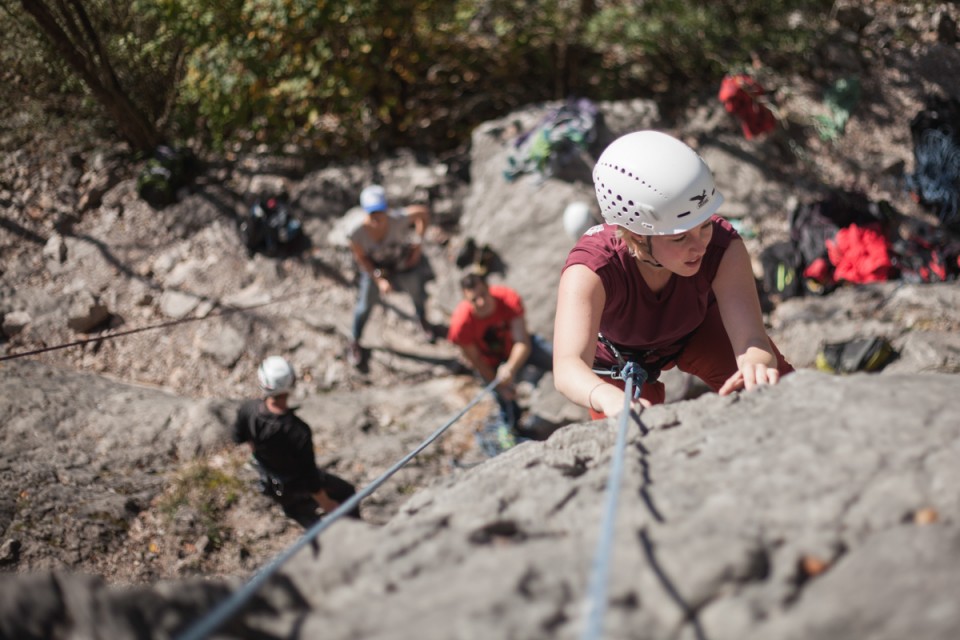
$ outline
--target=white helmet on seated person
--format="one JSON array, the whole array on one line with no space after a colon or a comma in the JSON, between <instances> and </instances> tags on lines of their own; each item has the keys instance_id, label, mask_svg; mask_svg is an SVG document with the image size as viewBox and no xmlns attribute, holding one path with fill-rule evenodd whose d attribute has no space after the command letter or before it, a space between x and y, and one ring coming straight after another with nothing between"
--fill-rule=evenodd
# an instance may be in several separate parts
<instances>
[{"instance_id":1,"label":"white helmet on seated person","mask_svg":"<svg viewBox=\"0 0 960 640\"><path fill-rule=\"evenodd\" d=\"M639 235L673 235L683 233L701 224L718 210L723 201L723 196L716 188L711 171L701 157L689 146L673 137L661 132L648 130L627 134L615 140L602 153L593 171L594 186L603 218L607 223L620 226Z\"/></svg>"},{"instance_id":2,"label":"white helmet on seated person","mask_svg":"<svg viewBox=\"0 0 960 640\"><path fill-rule=\"evenodd\" d=\"M267 357L261 364L257 373L260 387L268 396L272 396L289 393L294 387L296 380L295 372L292 366L285 358L276 355Z\"/></svg>"}]
</instances>

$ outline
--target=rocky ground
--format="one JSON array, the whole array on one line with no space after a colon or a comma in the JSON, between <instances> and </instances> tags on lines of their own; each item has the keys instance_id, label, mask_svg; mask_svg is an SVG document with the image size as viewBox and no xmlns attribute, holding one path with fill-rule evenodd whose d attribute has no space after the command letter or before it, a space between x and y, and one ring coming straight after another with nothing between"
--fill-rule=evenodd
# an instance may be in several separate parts
<instances>
[{"instance_id":1,"label":"rocky ground","mask_svg":"<svg viewBox=\"0 0 960 640\"><path fill-rule=\"evenodd\" d=\"M293 159L251 155L208 160L204 173L176 204L157 211L136 197L136 171L120 151L42 136L37 119L18 124L33 128L38 142L5 151L0 166L0 314L3 318L3 354L13 355L80 341L84 343L2 363L4 407L16 417L6 427L0 475L2 486L0 563L19 574L57 567L94 573L116 583L141 583L185 575L244 575L274 555L300 533L254 491L244 452L228 445L222 435L236 400L254 393L254 371L262 357L277 352L290 358L302 376L295 398L314 430L321 464L363 486L476 394L480 388L458 361L456 349L443 341L428 346L414 330L407 301L398 295L375 313L364 339L373 351L369 373L357 373L343 359L354 298L355 268L342 239L342 223L363 185L379 174L397 204L427 197L435 215L426 250L438 277L431 287L430 317L442 326L457 300L455 257L468 236L495 246L509 267L503 278L526 296L532 328L549 336L558 267L571 243L558 222L568 201L592 198L590 185L578 180L524 178L508 185L502 176L506 140L497 134L515 120L532 124L544 110L535 106L479 128L461 156L440 161L402 154L371 165L349 164L319 169ZM645 126L671 129L697 146L716 173L731 216L740 219L753 254L786 234L785 214L794 203L836 186L862 189L873 199L886 199L911 219L933 221L904 191L903 175L913 167L908 124L928 92L955 92L960 63L956 40L957 6L876 2L837 12L836 39L820 53L822 73L815 77L768 77L786 131L770 139L746 142L732 118L710 96L692 105L684 118L667 123L649 101L604 105L608 134ZM901 360L914 368L956 372L957 319L942 309L936 313L923 288L880 293L898 304L879 309L874 293L851 291L842 298L794 301L769 317L782 349L799 366L810 367L815 346L825 337L846 338L868 327L881 327L904 345L913 341L942 359ZM369 521L385 524L417 489L484 460L473 439L491 405L486 402L469 414L433 452L374 496L366 506ZM250 193L278 180L284 181L311 244L303 252L285 257L248 256L235 229ZM842 137L823 141L812 118L827 114L823 88L851 74L861 79L862 97ZM546 421L556 426L583 416L551 395L548 380L526 390ZM106 427L143 433L142 443L117 439ZM131 385L122 394L97 379L76 371ZM955 297L955 284L936 289L948 305ZM114 339L94 340L111 333L160 326ZM99 503L86 506L89 488L100 489ZM53 518L64 502L79 507ZM937 333L918 335L917 325Z\"/></svg>"}]
</instances>

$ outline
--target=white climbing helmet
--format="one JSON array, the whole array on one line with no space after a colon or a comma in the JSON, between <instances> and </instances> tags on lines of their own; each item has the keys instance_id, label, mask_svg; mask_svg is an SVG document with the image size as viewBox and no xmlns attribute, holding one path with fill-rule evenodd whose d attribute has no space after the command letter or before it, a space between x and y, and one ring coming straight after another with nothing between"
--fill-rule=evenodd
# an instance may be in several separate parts
<instances>
[{"instance_id":1,"label":"white climbing helmet","mask_svg":"<svg viewBox=\"0 0 960 640\"><path fill-rule=\"evenodd\" d=\"M260 387L267 395L271 396L288 393L294 388L296 378L293 366L284 358L276 355L267 357L258 368L258 379Z\"/></svg>"},{"instance_id":2,"label":"white climbing helmet","mask_svg":"<svg viewBox=\"0 0 960 640\"><path fill-rule=\"evenodd\" d=\"M688 145L662 132L648 130L627 134L615 140L602 153L593 171L594 186L603 217L607 223L620 226L640 235L672 235L686 232L702 223L718 210L723 201L723 195L716 189L711 171L701 157Z\"/></svg>"},{"instance_id":3,"label":"white climbing helmet","mask_svg":"<svg viewBox=\"0 0 960 640\"><path fill-rule=\"evenodd\" d=\"M360 195L360 205L369 213L373 213L378 211L387 210L387 205L386 194L385 190L381 185L373 184L363 189Z\"/></svg>"},{"instance_id":4,"label":"white climbing helmet","mask_svg":"<svg viewBox=\"0 0 960 640\"><path fill-rule=\"evenodd\" d=\"M591 213L589 203L582 201L574 201L567 205L563 214L563 225L566 232L571 239L576 240L580 238L587 230L597 223Z\"/></svg>"}]
</instances>

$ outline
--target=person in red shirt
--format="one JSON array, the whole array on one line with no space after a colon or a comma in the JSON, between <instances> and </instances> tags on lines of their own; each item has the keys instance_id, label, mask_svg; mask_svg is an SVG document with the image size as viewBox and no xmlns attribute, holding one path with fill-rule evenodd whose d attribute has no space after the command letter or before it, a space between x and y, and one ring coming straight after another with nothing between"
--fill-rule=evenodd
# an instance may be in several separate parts
<instances>
[{"instance_id":1,"label":"person in red shirt","mask_svg":"<svg viewBox=\"0 0 960 640\"><path fill-rule=\"evenodd\" d=\"M494 392L499 408L501 420L511 428L516 430L521 410L516 400L515 380L525 365L530 365L542 372L552 370L552 351L550 343L538 335L529 333L526 325L522 300L517 292L506 286L488 285L483 275L470 272L460 280L464 298L455 309L451 317L448 340L459 346L464 357L472 367L487 383L498 379Z\"/></svg>"},{"instance_id":2,"label":"person in red shirt","mask_svg":"<svg viewBox=\"0 0 960 640\"><path fill-rule=\"evenodd\" d=\"M697 376L721 395L777 383L784 374L794 371L766 334L749 255L741 239L729 223L714 215L723 201L707 165L693 149L669 135L651 130L623 135L606 148L596 164L592 178L605 223L589 229L569 253L559 285L554 337L554 375L556 388L573 402L589 408L593 417L617 415L624 408L624 383L618 372L627 361L636 363L648 374L639 401L643 406L664 402L665 388L657 379L661 370L674 367Z\"/></svg>"}]
</instances>

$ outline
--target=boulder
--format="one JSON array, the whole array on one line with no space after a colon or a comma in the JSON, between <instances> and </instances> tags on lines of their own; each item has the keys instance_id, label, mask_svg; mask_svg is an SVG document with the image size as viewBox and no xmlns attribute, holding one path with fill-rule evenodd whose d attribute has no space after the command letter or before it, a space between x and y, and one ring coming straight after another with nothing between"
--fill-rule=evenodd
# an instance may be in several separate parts
<instances>
[{"instance_id":1,"label":"boulder","mask_svg":"<svg viewBox=\"0 0 960 640\"><path fill-rule=\"evenodd\" d=\"M80 333L88 333L96 329L110 318L111 314L107 306L100 301L99 297L86 290L81 290L72 295L69 303L67 315L67 326L74 331Z\"/></svg>"},{"instance_id":2,"label":"boulder","mask_svg":"<svg viewBox=\"0 0 960 640\"><path fill-rule=\"evenodd\" d=\"M63 237L59 234L52 234L44 246L42 253L47 262L48 268L56 272L62 264L66 261L68 253L68 249Z\"/></svg>"},{"instance_id":3,"label":"boulder","mask_svg":"<svg viewBox=\"0 0 960 640\"><path fill-rule=\"evenodd\" d=\"M226 369L232 368L244 353L246 346L246 340L237 329L227 325L213 330L206 330L198 334L198 347L202 353L212 358L222 367Z\"/></svg>"},{"instance_id":4,"label":"boulder","mask_svg":"<svg viewBox=\"0 0 960 640\"><path fill-rule=\"evenodd\" d=\"M609 552L608 596L602 619L603 637L766 638L953 638L960 619L953 597L960 587L960 526L950 515L960 499L960 425L956 375L936 374L830 376L804 370L786 378L779 386L727 397L713 395L648 409L629 427L618 504ZM301 549L217 635L242 638L254 628L262 638L491 638L573 638L582 631L618 423L610 420L566 426L543 442L528 442L418 493L382 528L344 518L322 534L319 547ZM183 631L235 585L215 580L169 583L133 590L85 583L84 597L72 596L64 577L9 576L1 582L0 629L40 628L53 611L65 634L110 627L114 638L163 638Z\"/></svg>"},{"instance_id":5,"label":"boulder","mask_svg":"<svg viewBox=\"0 0 960 640\"><path fill-rule=\"evenodd\" d=\"M12 311L2 315L2 330L4 335L11 337L21 332L32 320L31 315L25 311Z\"/></svg>"},{"instance_id":6,"label":"boulder","mask_svg":"<svg viewBox=\"0 0 960 640\"><path fill-rule=\"evenodd\" d=\"M163 314L169 318L176 320L185 318L198 308L202 298L195 295L171 289L166 289L162 294L160 300L160 309Z\"/></svg>"}]
</instances>

